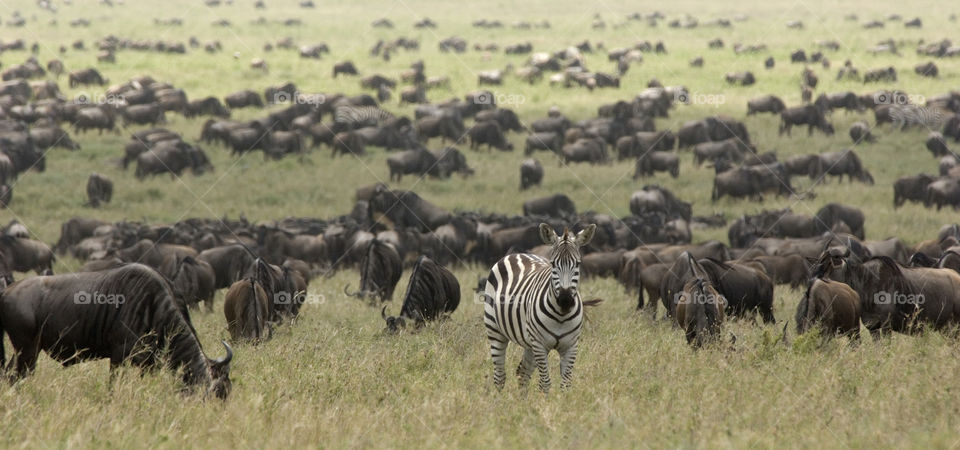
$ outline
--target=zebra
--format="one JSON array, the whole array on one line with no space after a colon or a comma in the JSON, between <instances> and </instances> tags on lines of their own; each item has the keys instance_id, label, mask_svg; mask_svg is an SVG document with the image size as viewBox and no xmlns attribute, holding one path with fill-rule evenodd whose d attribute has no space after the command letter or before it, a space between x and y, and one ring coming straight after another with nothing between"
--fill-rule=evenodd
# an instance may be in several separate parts
<instances>
[{"instance_id":1,"label":"zebra","mask_svg":"<svg viewBox=\"0 0 960 450\"><path fill-rule=\"evenodd\" d=\"M550 225L542 222L538 231L543 242L552 246L548 260L532 254L511 254L500 260L491 270L485 286L484 320L494 367L493 382L499 391L505 383L505 350L511 341L525 349L517 371L520 387L527 386L535 363L540 372L539 389L545 393L549 392L550 382L547 356L550 350L556 349L560 355L560 364L562 377L561 388L569 387L571 380L583 318L583 305L577 288L581 259L580 248L589 243L596 229L596 224L591 224L575 235L567 229L559 237Z\"/></svg>"}]
</instances>

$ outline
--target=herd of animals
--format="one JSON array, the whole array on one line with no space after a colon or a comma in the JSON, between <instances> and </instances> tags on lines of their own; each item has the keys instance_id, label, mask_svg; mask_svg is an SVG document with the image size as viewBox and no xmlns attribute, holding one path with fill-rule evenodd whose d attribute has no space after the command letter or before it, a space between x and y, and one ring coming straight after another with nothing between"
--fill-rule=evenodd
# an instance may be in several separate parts
<instances>
[{"instance_id":1,"label":"herd of animals","mask_svg":"<svg viewBox=\"0 0 960 450\"><path fill-rule=\"evenodd\" d=\"M786 209L741 216L728 225L723 215L694 216L692 206L658 184L647 184L628 198L630 215L623 217L580 211L564 192L527 200L520 215L443 209L416 193L378 183L357 188L353 209L333 218L286 218L269 223L227 218L190 219L164 225L73 216L62 224L60 240L52 246L34 239L26 225L14 220L0 234L0 335L8 335L14 352L7 370L16 379L33 371L40 349L64 365L108 357L113 368L126 362L144 368L164 364L182 373L184 384L223 398L229 396L232 349L225 341L226 358L207 358L189 316L202 303L213 312L216 291L224 290L222 311L232 340L254 344L269 339L277 324L295 324L313 279L339 269L359 272L358 290L343 292L377 306L390 301L405 269L411 272L397 317L380 311L389 331L413 329L450 315L461 303L461 284L449 267L493 267L477 283L497 388L505 383L504 355L510 341L525 349L517 372L522 385L538 370L543 392L551 388L546 354L559 351L563 387L570 384L585 309L601 301L580 299L579 278L616 277L637 300L637 309L656 317L660 304L694 348L719 342L727 316L775 323L774 288L786 286L803 292L794 320L799 333L818 326L824 335L843 334L857 340L862 325L872 333L946 330L960 324L960 225L947 225L934 237L911 246L899 239L865 240L866 215L855 206L830 202L811 217ZM511 78L537 84L546 76L554 88L619 89L621 78L647 54L667 54L666 44L644 41L607 51L611 72L589 71L583 54L605 51L604 44L585 42L555 51L535 51L528 42L503 47L504 53L526 59L522 66L478 72L478 91L432 104L426 94L450 84L445 76L429 76L421 60L394 76L374 73L362 76L353 60L333 64L333 76L357 76L362 93L304 93L293 83L192 100L173 84L144 75L107 87L102 101L86 98L65 99L56 80L66 72L70 87L110 84L94 66L68 71L58 58L41 65L33 54L3 70L0 96L0 206L16 206L12 188L27 170L45 171L47 157L57 158L56 147L79 152L86 133L136 129L116 159L138 179L164 174L201 176L214 168L201 145L223 147L238 156L260 150L268 159L302 154L324 146L337 155L362 158L374 148L386 150L390 182L409 176L442 178L474 174L458 144L467 143L474 157L498 157L491 151L515 152L511 134L524 135L519 191L541 184L545 166L535 155L551 155L566 165L633 159L636 180L662 171L680 178L679 154L689 150L697 167L706 162L715 169L712 196L762 200L764 195L796 196L790 177L804 176L818 182L832 176L873 185L874 178L853 149L779 159L775 153L758 151L743 120L716 114L664 129L662 124L676 104L687 102L688 89L651 80L646 90L597 107L596 117L574 121L556 107L526 124L486 86L499 86ZM804 49L789 53L790 62L804 65L799 78L803 104L788 108L778 96L762 95L747 102L746 114L779 114L781 136L797 125L832 136L832 111L873 112L875 125L860 119L848 130L854 145L871 145L877 125L903 132L939 123L923 143L939 160L939 174L904 177L893 184L895 207L912 200L928 206L960 208L960 158L947 143L960 141L960 92L951 91L916 104L900 89L816 94L818 66L827 71L840 43L824 40L809 57ZM115 64L126 51L153 51L175 55L192 51L221 52L220 43L146 41L108 36L95 42L98 64ZM264 45L264 57L251 61L251 69L269 71L266 60L285 52L317 60L330 51L326 44L295 45L291 38ZM860 71L848 59L836 79L861 84L897 82L894 66ZM87 181L88 207L95 208L112 201L113 182L94 172ZM376 43L369 56L389 61L391 53L420 51L420 40L401 37ZM172 113L203 123L201 135L186 137L164 126ZM960 53L949 40L917 44L918 55L947 59ZM693 242L692 227L728 227L729 242ZM52 274L56 253L85 262L74 274ZM394 115L385 108L400 85L400 104L416 104L414 117ZM437 41L441 53L468 52L467 40L455 36ZM726 74L730 85L751 86L762 76L746 72ZM230 119L234 109L271 108L253 121ZM20 39L0 43L3 52L38 52ZM938 65L929 60L912 68L920 76L939 77ZM889 40L868 50L899 54L905 45ZM673 28L693 28L702 25L690 18L667 22ZM763 46L734 45L735 53L767 53ZM653 23L667 19L657 13L625 19ZM520 22L514 28L539 30L551 24ZM59 51L86 52L83 40ZM474 27L498 28L503 22L475 21ZM705 46L721 52L726 43L717 38ZM476 44L475 51L498 52L499 46ZM702 26L732 27L732 21L721 19ZM372 26L393 29L393 22L381 18ZM15 14L12 27L23 26L27 19ZM7 366L6 349L0 346L0 361ZM425 18L416 28L437 26ZM14 273L37 273L15 281ZM917 18L904 26L923 27ZM689 65L703 67L700 56ZM608 26L598 18L593 28Z\"/></svg>"}]
</instances>

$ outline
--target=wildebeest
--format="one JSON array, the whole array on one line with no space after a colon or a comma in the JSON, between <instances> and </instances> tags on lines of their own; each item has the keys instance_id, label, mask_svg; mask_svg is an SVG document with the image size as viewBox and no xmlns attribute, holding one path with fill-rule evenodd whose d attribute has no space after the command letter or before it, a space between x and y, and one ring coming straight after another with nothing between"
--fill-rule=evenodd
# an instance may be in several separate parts
<instances>
[{"instance_id":1,"label":"wildebeest","mask_svg":"<svg viewBox=\"0 0 960 450\"><path fill-rule=\"evenodd\" d=\"M229 118L231 114L229 110L224 105L219 98L211 96L206 97L206 98L190 101L187 105L184 111L184 117L194 117L202 115L210 115L223 118Z\"/></svg>"},{"instance_id":2,"label":"wildebeest","mask_svg":"<svg viewBox=\"0 0 960 450\"><path fill-rule=\"evenodd\" d=\"M464 135L465 131L462 121L453 116L448 115L425 116L417 119L415 125L416 131L422 142L433 137L440 137L443 144L448 139L455 142L459 141Z\"/></svg>"},{"instance_id":3,"label":"wildebeest","mask_svg":"<svg viewBox=\"0 0 960 450\"><path fill-rule=\"evenodd\" d=\"M101 203L110 203L113 193L113 182L105 176L98 173L92 173L89 177L86 186L86 191L88 199L87 205L95 208L99 207Z\"/></svg>"},{"instance_id":4,"label":"wildebeest","mask_svg":"<svg viewBox=\"0 0 960 450\"><path fill-rule=\"evenodd\" d=\"M88 360L109 358L112 370L127 361L142 369L158 367L164 354L168 358L165 365L175 371L182 371L183 382L190 388L198 387L224 400L230 393L229 365L232 359L232 350L224 343L228 355L220 361L206 358L187 310L179 306L169 285L156 271L140 264L131 264L113 270L23 279L7 288L0 299L0 318L2 329L9 337L16 354L13 360L17 377L24 377L34 370L39 351L43 350L52 358L67 366ZM6 353L0 353L0 363L6 364Z\"/></svg>"},{"instance_id":5,"label":"wildebeest","mask_svg":"<svg viewBox=\"0 0 960 450\"><path fill-rule=\"evenodd\" d=\"M527 159L522 162L520 170L520 176L521 180L520 185L520 190L524 190L535 185L540 185L544 174L544 170L540 162L535 159Z\"/></svg>"},{"instance_id":6,"label":"wildebeest","mask_svg":"<svg viewBox=\"0 0 960 450\"><path fill-rule=\"evenodd\" d=\"M576 162L588 162L591 164L605 163L609 161L606 144L603 139L595 138L580 138L576 142L564 146L561 152L565 163Z\"/></svg>"},{"instance_id":7,"label":"wildebeest","mask_svg":"<svg viewBox=\"0 0 960 450\"><path fill-rule=\"evenodd\" d=\"M895 68L891 66L888 67L869 70L864 73L863 83L878 82L884 81L889 82L897 82L897 73Z\"/></svg>"},{"instance_id":8,"label":"wildebeest","mask_svg":"<svg viewBox=\"0 0 960 450\"><path fill-rule=\"evenodd\" d=\"M400 314L395 317L387 317L385 311L387 307L383 307L381 314L386 323L388 331L396 332L406 327L406 321L412 321L416 329L422 327L425 322L443 318L455 311L460 302L460 285L455 276L447 269L425 256L420 256L413 268L401 308Z\"/></svg>"},{"instance_id":9,"label":"wildebeest","mask_svg":"<svg viewBox=\"0 0 960 450\"><path fill-rule=\"evenodd\" d=\"M829 175L837 176L839 181L842 181L843 176L847 175L851 184L855 179L869 185L874 185L874 180L870 172L864 168L858 155L852 150L845 151L831 152L820 154L814 170L817 175L823 178L823 182L827 180L826 176Z\"/></svg>"},{"instance_id":10,"label":"wildebeest","mask_svg":"<svg viewBox=\"0 0 960 450\"><path fill-rule=\"evenodd\" d=\"M254 259L250 251L240 244L231 244L207 249L201 252L197 255L196 259L208 263L214 271L215 287L217 289L227 288L236 282L242 279L242 276L253 263Z\"/></svg>"},{"instance_id":11,"label":"wildebeest","mask_svg":"<svg viewBox=\"0 0 960 450\"><path fill-rule=\"evenodd\" d=\"M425 200L413 191L391 190L378 185L369 201L369 213L371 221L383 223L389 228L397 227L402 228L410 227L418 229L423 232L431 231L450 222L451 213Z\"/></svg>"},{"instance_id":12,"label":"wildebeest","mask_svg":"<svg viewBox=\"0 0 960 450\"><path fill-rule=\"evenodd\" d=\"M706 344L718 341L720 336L727 304L726 299L717 290L703 269L687 253L686 257L690 258L693 269L693 278L686 282L676 302L676 321L685 334L688 344L695 348L699 348Z\"/></svg>"},{"instance_id":13,"label":"wildebeest","mask_svg":"<svg viewBox=\"0 0 960 450\"><path fill-rule=\"evenodd\" d=\"M752 115L758 113L771 113L778 114L786 108L784 102L779 97L772 95L766 95L749 100L747 106L747 115Z\"/></svg>"},{"instance_id":14,"label":"wildebeest","mask_svg":"<svg viewBox=\"0 0 960 450\"><path fill-rule=\"evenodd\" d=\"M107 82L97 70L93 68L86 69L70 72L68 79L70 88L74 88L80 85L89 85L96 84L102 86L106 84Z\"/></svg>"},{"instance_id":15,"label":"wildebeest","mask_svg":"<svg viewBox=\"0 0 960 450\"><path fill-rule=\"evenodd\" d=\"M955 210L960 208L960 179L949 177L941 177L929 183L925 189L924 205L928 207L935 205L938 211L944 206L950 206Z\"/></svg>"},{"instance_id":16,"label":"wildebeest","mask_svg":"<svg viewBox=\"0 0 960 450\"><path fill-rule=\"evenodd\" d=\"M560 153L563 145L563 136L555 132L549 131L545 132L535 132L528 136L525 141L525 154L528 155L532 154L536 150L547 150L556 153Z\"/></svg>"},{"instance_id":17,"label":"wildebeest","mask_svg":"<svg viewBox=\"0 0 960 450\"><path fill-rule=\"evenodd\" d=\"M702 120L685 122L677 132L678 144L679 149L693 146L701 143L710 141L711 139L706 122Z\"/></svg>"},{"instance_id":18,"label":"wildebeest","mask_svg":"<svg viewBox=\"0 0 960 450\"><path fill-rule=\"evenodd\" d=\"M669 172L672 178L677 178L679 175L679 158L675 153L656 151L654 152L646 152L637 158L635 165L635 172L633 178L637 179L644 176L649 176L659 171L664 172Z\"/></svg>"},{"instance_id":19,"label":"wildebeest","mask_svg":"<svg viewBox=\"0 0 960 450\"><path fill-rule=\"evenodd\" d=\"M934 157L941 157L950 153L950 151L946 144L943 134L936 131L931 131L925 143L926 148L932 153Z\"/></svg>"},{"instance_id":20,"label":"wildebeest","mask_svg":"<svg viewBox=\"0 0 960 450\"><path fill-rule=\"evenodd\" d=\"M269 322L269 298L261 285L254 278L248 278L236 282L229 288L224 297L224 312L231 338L236 341L241 339L257 343L270 338L271 330Z\"/></svg>"},{"instance_id":21,"label":"wildebeest","mask_svg":"<svg viewBox=\"0 0 960 450\"><path fill-rule=\"evenodd\" d=\"M540 215L562 218L576 216L576 209L572 200L564 194L560 193L549 196L535 199L524 202L523 207L523 212L525 216Z\"/></svg>"},{"instance_id":22,"label":"wildebeest","mask_svg":"<svg viewBox=\"0 0 960 450\"><path fill-rule=\"evenodd\" d=\"M355 296L362 299L371 298L379 299L380 303L392 300L393 292L402 275L402 263L401 256L393 244L374 238L368 244L360 264L360 291L353 293L348 292L349 286L345 286L344 291L347 295Z\"/></svg>"},{"instance_id":23,"label":"wildebeest","mask_svg":"<svg viewBox=\"0 0 960 450\"><path fill-rule=\"evenodd\" d=\"M336 78L339 74L352 75L357 75L358 71L352 61L342 61L342 62L335 64L333 68L333 77Z\"/></svg>"},{"instance_id":24,"label":"wildebeest","mask_svg":"<svg viewBox=\"0 0 960 450\"><path fill-rule=\"evenodd\" d=\"M166 123L166 119L163 110L157 102L146 104L130 105L122 109L122 115L124 122L124 126L128 126L132 124L147 124L154 125Z\"/></svg>"},{"instance_id":25,"label":"wildebeest","mask_svg":"<svg viewBox=\"0 0 960 450\"><path fill-rule=\"evenodd\" d=\"M55 257L50 247L43 242L23 237L18 237L3 233L0 237L0 258L7 269L22 272L34 271L39 275L53 275L52 267Z\"/></svg>"},{"instance_id":26,"label":"wildebeest","mask_svg":"<svg viewBox=\"0 0 960 450\"><path fill-rule=\"evenodd\" d=\"M499 123L495 121L490 120L488 121L482 121L477 123L467 131L470 141L470 148L475 149L485 143L488 147L488 151L494 148L505 151L511 151L515 148L512 143L508 142Z\"/></svg>"},{"instance_id":27,"label":"wildebeest","mask_svg":"<svg viewBox=\"0 0 960 450\"><path fill-rule=\"evenodd\" d=\"M779 134L782 135L785 131L789 137L792 126L808 125L808 135L812 135L814 128L816 128L828 135L834 134L834 127L827 121L823 110L815 105L804 105L802 106L787 108L781 112L781 123L779 129Z\"/></svg>"},{"instance_id":28,"label":"wildebeest","mask_svg":"<svg viewBox=\"0 0 960 450\"><path fill-rule=\"evenodd\" d=\"M43 126L41 127L33 127L28 131L31 139L37 148L45 150L54 147L60 147L69 150L78 150L82 147L71 138L66 131L58 127L53 127Z\"/></svg>"},{"instance_id":29,"label":"wildebeest","mask_svg":"<svg viewBox=\"0 0 960 450\"><path fill-rule=\"evenodd\" d=\"M754 75L748 71L742 72L731 72L727 73L724 77L728 84L744 86L748 86L753 85L756 81Z\"/></svg>"},{"instance_id":30,"label":"wildebeest","mask_svg":"<svg viewBox=\"0 0 960 450\"><path fill-rule=\"evenodd\" d=\"M922 173L917 175L902 177L896 180L893 186L894 190L894 207L897 208L901 206L907 201L919 203L924 202L927 194L926 191L927 186L937 179L932 175Z\"/></svg>"},{"instance_id":31,"label":"wildebeest","mask_svg":"<svg viewBox=\"0 0 960 450\"><path fill-rule=\"evenodd\" d=\"M809 287L798 305L795 319L797 323L797 333L802 334L815 326L820 326L823 332L829 335L836 334L848 335L854 339L859 339L861 307L859 295L847 284L817 277L811 280Z\"/></svg>"},{"instance_id":32,"label":"wildebeest","mask_svg":"<svg viewBox=\"0 0 960 450\"><path fill-rule=\"evenodd\" d=\"M200 175L208 171L212 171L213 167L206 154L203 150L192 146L182 141L165 141L149 151L140 154L137 158L137 166L134 175L141 180L151 175L170 173L172 178L181 176L184 170L188 168L196 175Z\"/></svg>"},{"instance_id":33,"label":"wildebeest","mask_svg":"<svg viewBox=\"0 0 960 450\"><path fill-rule=\"evenodd\" d=\"M93 106L85 107L77 112L74 121L74 133L85 132L90 129L97 129L99 135L106 131L114 130L115 126L115 115L114 108L110 105L101 105L99 106Z\"/></svg>"},{"instance_id":34,"label":"wildebeest","mask_svg":"<svg viewBox=\"0 0 960 450\"><path fill-rule=\"evenodd\" d=\"M257 92L250 90L244 90L236 92L227 95L224 99L225 102L228 107L234 109L248 107L262 108L264 104L263 100Z\"/></svg>"},{"instance_id":35,"label":"wildebeest","mask_svg":"<svg viewBox=\"0 0 960 450\"><path fill-rule=\"evenodd\" d=\"M850 126L849 133L850 137L855 145L864 142L871 143L876 142L876 138L871 134L869 125L866 122L858 121Z\"/></svg>"}]
</instances>

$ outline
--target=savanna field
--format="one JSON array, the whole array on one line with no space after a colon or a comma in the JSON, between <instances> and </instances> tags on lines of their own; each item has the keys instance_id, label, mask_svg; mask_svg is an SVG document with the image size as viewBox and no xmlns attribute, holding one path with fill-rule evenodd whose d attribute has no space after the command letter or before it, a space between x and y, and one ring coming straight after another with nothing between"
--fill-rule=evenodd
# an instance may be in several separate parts
<instances>
[{"instance_id":1,"label":"savanna field","mask_svg":"<svg viewBox=\"0 0 960 450\"><path fill-rule=\"evenodd\" d=\"M534 386L519 390L513 372L522 352L512 344L507 354L507 386L495 390L481 304L472 290L490 267L470 263L450 265L461 285L461 304L448 320L430 323L416 332L386 333L379 309L345 294L344 285L358 285L358 270L318 267L297 322L276 327L273 338L258 345L233 342L232 393L227 401L180 394L180 379L165 370L144 373L124 366L111 383L107 360L65 367L43 354L33 375L14 384L0 383L0 446L7 448L489 447L584 448L664 447L951 448L960 446L960 385L956 338L940 331L851 341L795 334L794 314L803 291L777 284L774 303L775 325L733 320L725 324L723 342L694 352L673 323L637 313L635 297L614 278L589 278L580 283L581 296L606 300L587 312L572 388L560 390L557 354L549 358L555 387L545 396ZM874 126L873 112L832 112L833 136L794 127L792 137L778 136L779 115L746 115L747 100L765 94L777 95L789 106L801 105L800 74L804 65L789 62L792 50L823 51L832 66L808 65L820 78L815 93L900 89L919 99L960 89L960 59L916 55L920 41L960 40L955 7L943 2L784 0L732 3L685 0L666 3L598 1L451 2L422 0L323 2L304 9L294 0L266 0L263 10L246 0L211 6L199 0L127 1L109 6L93 0L54 1L55 13L30 1L0 1L0 42L23 39L28 49L0 52L0 70L25 61L35 41L40 64L59 57L68 71L94 67L109 81L105 86L68 86L67 77L48 74L67 98L102 98L108 86L144 75L172 84L194 99L293 82L302 93L377 94L360 86L360 76L331 77L333 64L351 59L362 76L380 73L393 78L420 59L428 76L449 76L450 85L425 91L434 104L476 90L478 72L524 66L531 54L507 55L502 47L528 41L536 52L554 52L589 40L594 52L582 54L586 68L616 74L606 51L644 41L664 43L667 53L645 52L612 89L551 86L546 77L531 85L508 73L500 86L485 86L526 125L556 107L572 121L596 117L598 106L636 97L654 77L667 86L685 86L694 101L673 106L667 118L655 118L657 130L677 130L684 122L722 114L744 121L759 152L775 151L779 158L854 148L875 180L874 185L793 177L793 189L804 196L711 200L714 168L694 166L692 152L680 149L680 178L661 173L634 181L634 160L566 164L547 152L536 153L546 172L542 185L518 191L525 132L508 132L514 152L472 151L465 140L456 144L476 173L447 179L407 176L389 187L412 191L446 210L520 215L523 201L556 193L568 194L580 211L627 217L631 193L657 183L692 205L694 216L723 215L729 224L742 215L784 207L809 216L831 201L859 207L866 215L866 239L897 237L911 245L936 237L941 226L959 221L950 207L936 211L915 202L893 209L893 182L902 176L938 172L938 162L923 145L930 130L919 126L899 132L887 123L871 130L878 142L853 144L846 131L858 119ZM389 180L386 149L368 146L366 156L331 156L327 145L274 161L255 151L236 156L222 143L198 143L205 118L167 112L165 126L205 150L216 170L202 175L157 176L139 180L118 165L131 134L148 126L117 126L118 132L78 133L62 124L82 150L50 149L45 172L23 172L13 184L13 201L0 212L0 222L21 221L33 238L54 245L62 223L74 216L162 224L193 218L240 218L264 224L288 217L332 218L352 211L356 187ZM129 39L220 41L222 49L212 54L188 45L185 55L118 49L115 63L97 62L96 41L109 35ZM220 340L229 340L220 289L213 312L192 311L191 318L208 357L221 356ZM835 78L847 58L861 71L894 66L899 80L872 84ZM96 209L84 206L87 177L94 171L114 180L113 201ZM376 42L402 36L420 41L420 50L397 50L387 61L368 52ZM414 117L414 105L399 103L400 86L382 107L398 116ZM692 241L727 240L727 228L694 228ZM455 35L468 41L465 53L440 53L437 42ZM748 70L756 76L756 84L744 87L727 85L725 73ZM322 43L331 50L319 59L299 58L296 46ZM249 120L283 108L233 109L232 120ZM53 272L75 272L85 261L59 254ZM410 272L406 269L387 310L397 315ZM938 78L920 77L912 67L932 59L940 69ZM888 37L898 44L899 55L867 51ZM700 21L696 28L672 28L667 23L690 16ZM735 54L733 44L767 45L762 52ZM479 28L470 24L479 19L500 20L503 28ZM545 20L551 27L522 29L510 24ZM263 49L289 36L295 49ZM653 25L628 15L665 15ZM822 39L839 42L839 50L819 49ZM436 22L436 28L414 28L425 16ZM497 51L474 51L474 44L498 44ZM253 58L263 58L269 71L250 68ZM394 28L372 27L379 18L390 18ZM904 21L921 17L922 28L905 28ZM885 22L882 28L864 29L870 19ZM715 37L725 41L722 49L707 48ZM712 19L729 19L730 28L710 24ZM705 59L702 69L689 66L698 55ZM88 27L70 26L75 19L88 19ZM86 42L85 51L71 48L77 39ZM182 25L158 23L172 18L182 18ZM803 29L786 27L793 20L803 21ZM16 11L26 24L12 27ZM764 69L764 60L772 56L776 67ZM16 280L37 275L16 272Z\"/></svg>"}]
</instances>

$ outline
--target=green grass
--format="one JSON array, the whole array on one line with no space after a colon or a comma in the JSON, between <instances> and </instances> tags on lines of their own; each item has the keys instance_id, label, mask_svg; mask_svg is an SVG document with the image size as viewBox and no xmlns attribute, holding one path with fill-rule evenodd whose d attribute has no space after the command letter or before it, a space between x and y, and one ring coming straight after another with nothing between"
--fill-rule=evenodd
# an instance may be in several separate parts
<instances>
[{"instance_id":1,"label":"green grass","mask_svg":"<svg viewBox=\"0 0 960 450\"><path fill-rule=\"evenodd\" d=\"M227 403L178 396L175 378L163 372L143 376L129 369L111 386L106 361L64 369L42 356L35 375L13 387L0 386L0 446L142 447L391 446L623 447L627 446L956 447L958 442L955 341L938 334L865 341L858 346L789 334L790 345L776 344L780 327L733 323L727 328L738 336L736 347L691 352L676 329L633 313L635 299L612 280L586 280L583 295L608 300L590 313L571 390L547 395L518 390L512 376L501 394L491 390L491 368L478 306L468 290L486 267L469 266L454 269L463 286L463 303L450 320L414 334L384 336L379 312L342 295L342 287L358 278L352 270L312 282L311 291L326 301L304 307L300 321L260 347L238 345L233 371L234 391ZM640 40L665 41L669 55L649 54L626 75L619 90L586 91L525 84L511 77L494 92L525 99L512 106L526 123L543 116L554 104L575 120L595 116L598 105L635 96L653 78L700 93L725 96L721 106L677 106L668 119L657 119L657 129L676 129L682 122L717 113L743 118L747 99L765 93L780 95L790 106L800 103L799 64L789 64L788 54L799 47L813 52L816 40L837 39L843 48L826 53L834 68L816 68L822 92L897 88L926 97L956 89L960 60L939 60L941 79L922 79L913 73L915 42L953 36L956 26L943 3L930 1L902 5L892 2L772 1L749 5L687 0L667 4L557 1L471 3L428 1L319 2L315 10L301 10L294 1L268 2L267 10L253 10L251 0L209 9L199 1L134 2L109 9L78 1L52 16L25 0L0 4L0 19L19 9L29 20L25 28L0 27L0 38L41 42L39 61L61 56L69 70L95 66L114 84L145 73L186 90L191 99L295 81L301 91L360 93L358 78L330 78L333 63L351 58L362 72L396 76L413 61L423 58L428 75L449 75L451 88L427 92L434 102L476 89L476 71L522 65L526 57L492 53L440 54L435 42L453 35L502 46L530 40L536 51L551 51L586 40L613 50ZM44 173L26 173L16 182L12 207L0 212L0 223L19 218L39 240L55 243L61 223L74 215L163 223L190 217L246 216L253 221L270 221L289 216L333 217L351 210L355 186L388 179L384 150L372 149L368 157L330 159L329 149L279 161L264 161L259 152L237 159L221 146L204 146L217 169L211 175L140 180L114 166L132 129L118 134L75 136L83 151L52 150ZM723 212L729 220L765 208L788 207L811 216L823 204L837 200L866 210L868 239L898 236L911 244L933 236L941 224L956 222L955 212L926 210L914 204L893 212L891 183L902 175L936 171L936 162L923 147L926 129L899 133L880 126L878 143L855 148L877 181L875 186L832 182L815 186L815 200L767 199L763 204L725 199L711 205L712 169L693 167L691 154L683 153L680 179L662 175L634 182L632 162L566 166L541 153L547 176L542 186L518 195L518 166L524 154L473 152L460 145L477 174L470 179L406 179L394 187L413 190L445 208L520 214L523 200L559 191L571 196L579 209L626 216L630 193L649 183L659 183L693 204L695 215ZM853 121L874 117L838 112L831 117L838 135L778 137L776 116L746 117L753 142L781 156L850 148L846 130ZM211 56L199 49L180 55L120 51L116 64L96 64L93 41L110 33L122 38L221 41L225 50ZM657 11L673 18L689 13L701 20L747 14L750 19L727 29L708 27L686 30L633 22L614 28L628 13ZM894 64L901 82L870 86L833 80L837 69L849 57L861 71ZM114 202L97 211L83 208L85 179L95 170L115 180ZM262 45L290 35L299 45L327 41L332 51L320 61L299 59L295 51L262 52ZM420 52L397 52L389 63L366 53L377 40L398 36L420 38ZM219 354L218 340L227 337L222 312L193 316L206 349ZM896 21L879 30L862 30L860 23L894 12L923 18L924 29L908 30ZM778 287L774 312L781 321L791 317L801 293ZM735 70L752 70L759 82L750 88L728 88L722 74ZM169 127L194 141L203 121L168 115ZM889 37L902 42L902 57L868 54L865 48ZM736 42L768 44L768 53L736 56L730 47ZM604 50L587 56L588 68L613 72ZM513 21L551 21L550 30L518 30L508 27ZM478 18L499 19L508 26L498 30L473 29L468 23ZM696 231L693 240L726 239L725 229ZM29 52L0 54L3 68L22 62ZM68 88L64 77L59 82L66 95L103 92L103 88ZM262 56L271 68L267 75L248 69L248 62ZM427 15L440 25L434 30L416 30L411 24ZM154 26L154 18L183 17L183 27ZM74 271L81 263L66 257L57 263L56 272ZM370 21L390 16L395 30L372 29ZM88 51L57 52L78 38L86 41ZM91 28L70 28L67 22L80 16L92 20ZM805 30L787 30L784 24L793 18L805 21ZM595 12L608 22L604 30L590 29ZM277 21L301 17L303 26L284 28ZM708 50L707 40L723 38L726 49ZM707 60L702 70L687 67L695 55ZM234 23L229 29L210 26L221 17ZM239 111L234 117L253 118L266 111ZM774 70L762 68L769 54L778 60ZM798 192L810 188L810 180L795 179ZM519 351L512 347L508 366L519 362ZM510 141L522 149L523 135L513 134ZM393 101L388 110L412 116ZM847 13L858 13L859 22L843 21ZM251 24L262 15L268 25Z\"/></svg>"}]
</instances>

